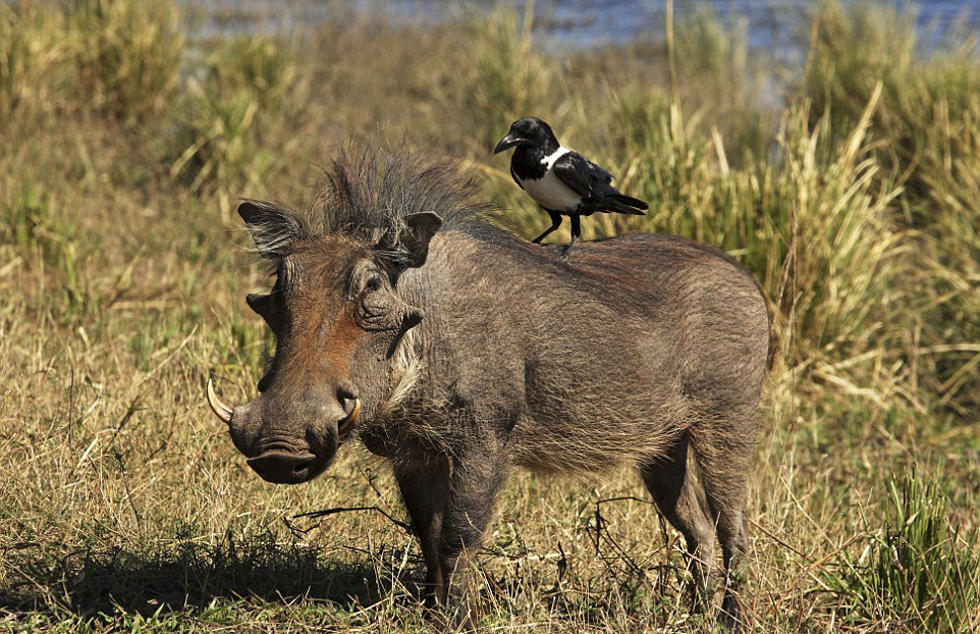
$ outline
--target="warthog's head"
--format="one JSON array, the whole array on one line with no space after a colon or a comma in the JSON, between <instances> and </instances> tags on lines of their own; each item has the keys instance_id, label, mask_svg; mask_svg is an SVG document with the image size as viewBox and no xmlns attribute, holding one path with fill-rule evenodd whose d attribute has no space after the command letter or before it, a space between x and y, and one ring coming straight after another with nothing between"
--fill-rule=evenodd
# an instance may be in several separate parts
<instances>
[{"instance_id":1,"label":"warthog's head","mask_svg":"<svg viewBox=\"0 0 980 634\"><path fill-rule=\"evenodd\" d=\"M389 226L367 230L318 230L300 215L270 203L246 201L238 209L260 254L275 267L275 284L268 294L249 294L245 301L276 334L276 351L269 368L258 384L259 395L249 403L235 407L225 406L217 397L209 380L207 396L214 413L228 424L234 444L248 459L248 463L263 479L277 483L300 483L314 478L328 466L341 442L354 430L359 418L374 411L391 387L391 358L407 332L423 320L423 310L404 301L395 290L396 281L404 269L424 264L430 239L443 222L435 213L421 212L389 218Z\"/></svg>"}]
</instances>

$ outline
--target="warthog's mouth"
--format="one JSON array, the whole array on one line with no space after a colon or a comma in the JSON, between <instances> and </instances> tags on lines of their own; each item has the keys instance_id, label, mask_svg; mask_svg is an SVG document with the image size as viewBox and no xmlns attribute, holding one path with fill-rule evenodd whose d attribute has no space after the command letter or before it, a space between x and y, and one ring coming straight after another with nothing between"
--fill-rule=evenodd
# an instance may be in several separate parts
<instances>
[{"instance_id":1,"label":"warthog's mouth","mask_svg":"<svg viewBox=\"0 0 980 634\"><path fill-rule=\"evenodd\" d=\"M324 471L330 462L329 458L318 456L308 451L292 452L279 449L272 449L264 452L258 456L248 459L248 465L266 481L278 484L295 484L309 481Z\"/></svg>"}]
</instances>

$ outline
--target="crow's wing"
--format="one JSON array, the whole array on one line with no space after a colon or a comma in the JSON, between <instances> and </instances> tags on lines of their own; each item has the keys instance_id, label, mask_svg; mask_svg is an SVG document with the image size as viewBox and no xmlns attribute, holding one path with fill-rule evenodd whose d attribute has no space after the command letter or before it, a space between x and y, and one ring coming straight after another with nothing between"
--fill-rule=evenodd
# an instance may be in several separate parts
<instances>
[{"instance_id":1,"label":"crow's wing","mask_svg":"<svg viewBox=\"0 0 980 634\"><path fill-rule=\"evenodd\" d=\"M612 174L575 152L568 152L556 160L552 166L553 173L566 185L583 198L605 195L609 193L617 193L610 185Z\"/></svg>"},{"instance_id":2,"label":"crow's wing","mask_svg":"<svg viewBox=\"0 0 980 634\"><path fill-rule=\"evenodd\" d=\"M511 164L510 169L510 173L515 183L522 189L524 189L523 185L522 185L520 180L514 170L513 165L514 164Z\"/></svg>"}]
</instances>

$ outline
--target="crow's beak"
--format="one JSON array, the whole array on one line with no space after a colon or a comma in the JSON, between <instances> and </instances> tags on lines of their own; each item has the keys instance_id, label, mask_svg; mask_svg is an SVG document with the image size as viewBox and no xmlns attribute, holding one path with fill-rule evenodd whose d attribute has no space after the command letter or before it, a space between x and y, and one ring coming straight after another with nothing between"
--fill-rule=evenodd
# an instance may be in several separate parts
<instances>
[{"instance_id":1,"label":"crow's beak","mask_svg":"<svg viewBox=\"0 0 980 634\"><path fill-rule=\"evenodd\" d=\"M512 133L509 133L501 139L494 148L493 153L494 155L518 144L526 141L527 140Z\"/></svg>"}]
</instances>

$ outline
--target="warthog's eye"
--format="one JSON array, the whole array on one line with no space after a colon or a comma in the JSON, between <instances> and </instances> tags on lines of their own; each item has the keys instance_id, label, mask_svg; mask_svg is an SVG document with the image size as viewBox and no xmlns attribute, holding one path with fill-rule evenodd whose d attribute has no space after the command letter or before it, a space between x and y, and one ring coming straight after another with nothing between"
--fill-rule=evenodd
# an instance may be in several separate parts
<instances>
[{"instance_id":1,"label":"warthog's eye","mask_svg":"<svg viewBox=\"0 0 980 634\"><path fill-rule=\"evenodd\" d=\"M355 265L348 275L347 284L347 292L350 298L357 299L368 293L372 293L384 289L386 285L382 277L381 271L375 266L370 263L362 262Z\"/></svg>"},{"instance_id":2,"label":"warthog's eye","mask_svg":"<svg viewBox=\"0 0 980 634\"><path fill-rule=\"evenodd\" d=\"M366 262L354 267L351 273L348 287L351 298L354 302L354 318L358 326L369 331L387 331L400 329L405 305L396 294L381 269L373 262Z\"/></svg>"},{"instance_id":3,"label":"warthog's eye","mask_svg":"<svg viewBox=\"0 0 980 634\"><path fill-rule=\"evenodd\" d=\"M364 288L365 292L369 292L379 290L383 284L381 278L377 276L372 276L366 283Z\"/></svg>"},{"instance_id":4,"label":"warthog's eye","mask_svg":"<svg viewBox=\"0 0 980 634\"><path fill-rule=\"evenodd\" d=\"M354 291L355 309L355 319L359 326L367 330L374 331L390 330L397 327L398 317L395 307L398 301L384 280L376 270L361 271L360 279L355 278L351 287Z\"/></svg>"},{"instance_id":5,"label":"warthog's eye","mask_svg":"<svg viewBox=\"0 0 980 634\"><path fill-rule=\"evenodd\" d=\"M369 281L357 299L355 311L356 320L360 326L368 330L384 330L392 328L395 320L392 309L393 296L383 288L380 279L373 282Z\"/></svg>"}]
</instances>

